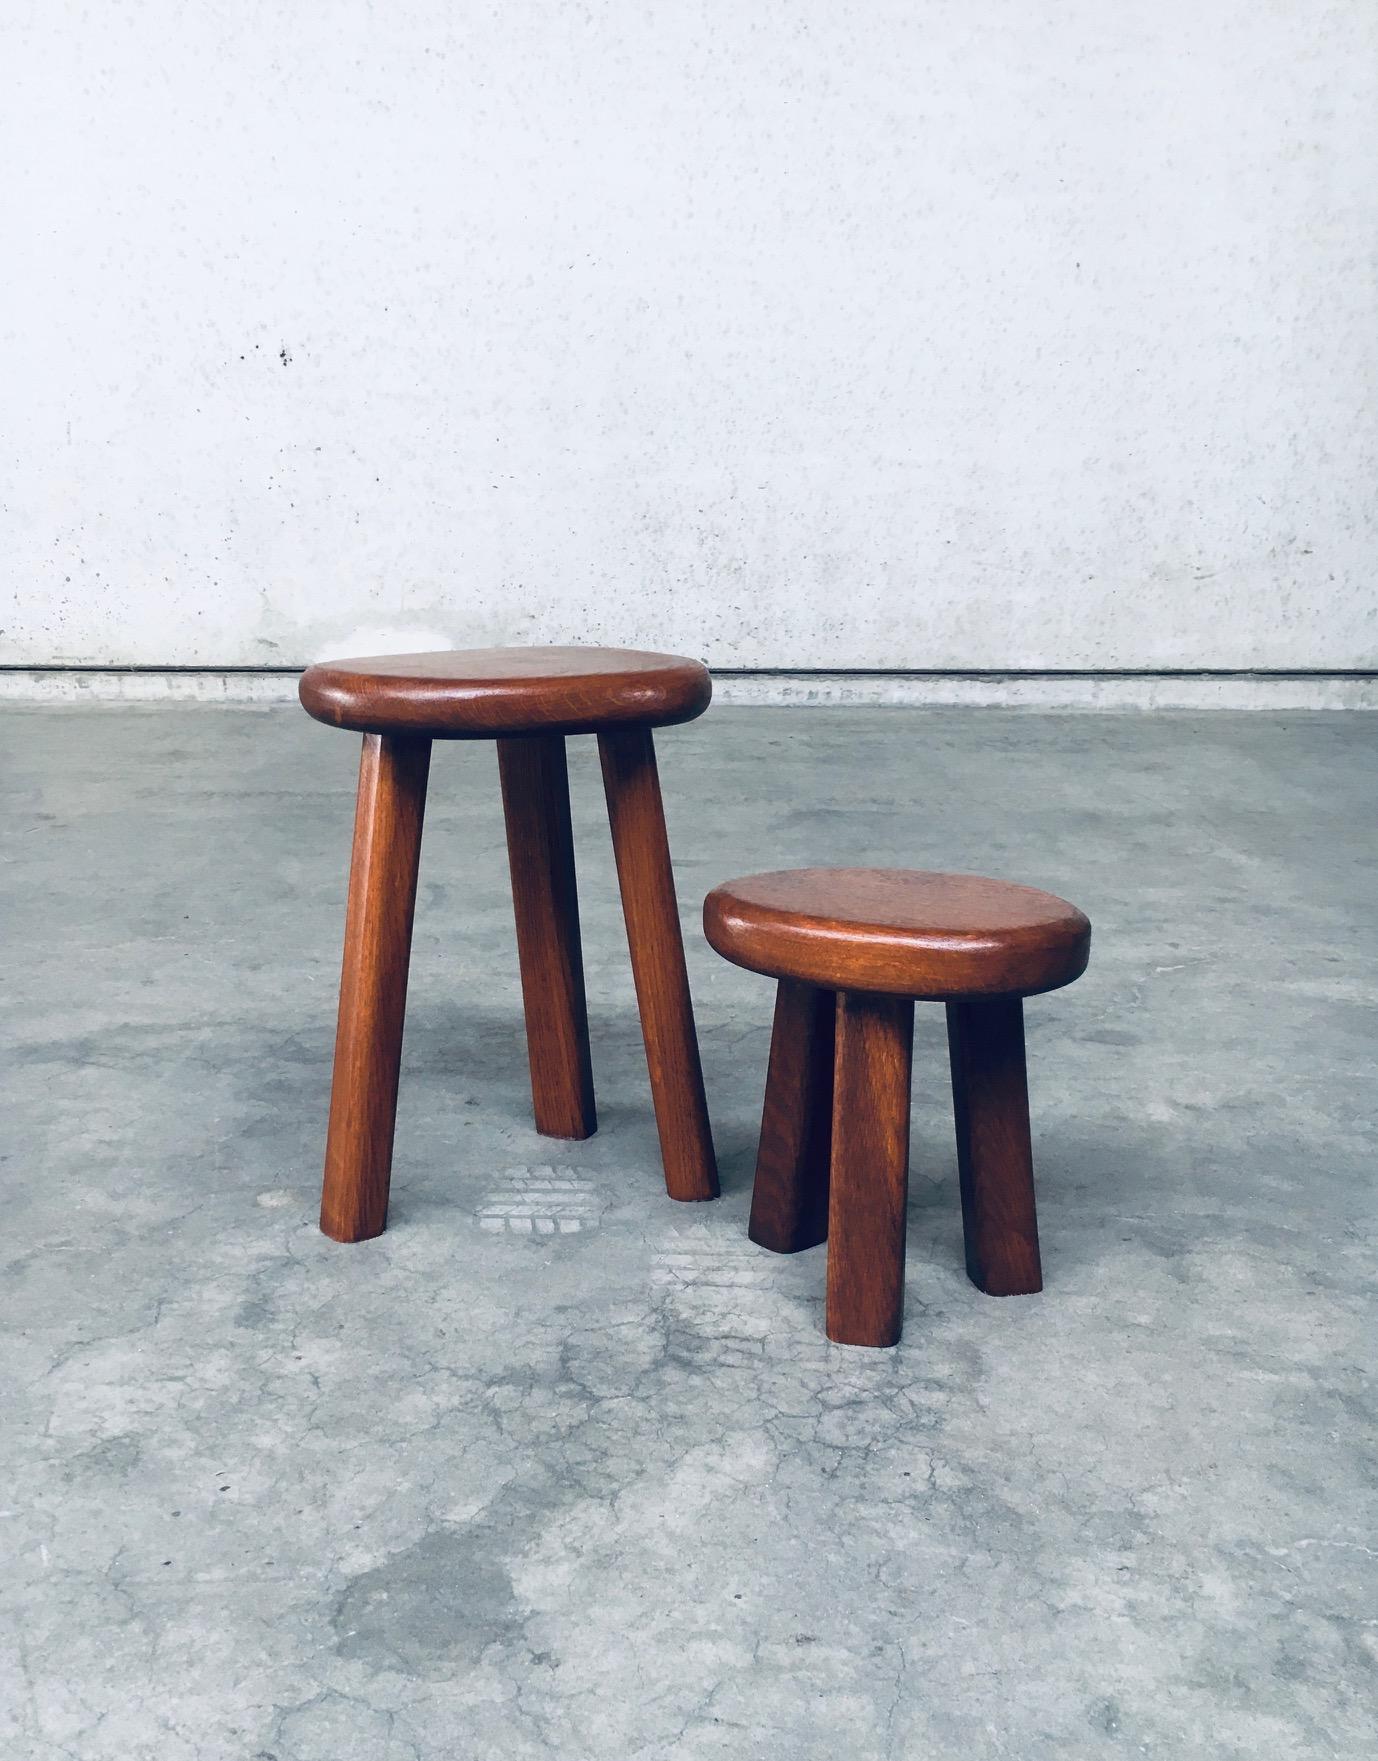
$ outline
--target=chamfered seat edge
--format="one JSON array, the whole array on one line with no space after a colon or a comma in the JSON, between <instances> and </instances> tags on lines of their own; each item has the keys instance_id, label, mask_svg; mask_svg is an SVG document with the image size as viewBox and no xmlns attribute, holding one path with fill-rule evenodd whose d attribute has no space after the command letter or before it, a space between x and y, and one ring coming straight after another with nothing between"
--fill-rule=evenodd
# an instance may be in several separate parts
<instances>
[{"instance_id":1,"label":"chamfered seat edge","mask_svg":"<svg viewBox=\"0 0 1378 1761\"><path fill-rule=\"evenodd\" d=\"M676 655L595 647L536 647L441 651L422 654L345 657L314 663L301 674L297 693L305 711L324 724L360 733L421 735L442 739L481 739L530 734L579 734L620 727L665 727L695 719L707 708L712 696L712 678L702 661Z\"/></svg>"},{"instance_id":2,"label":"chamfered seat edge","mask_svg":"<svg viewBox=\"0 0 1378 1761\"><path fill-rule=\"evenodd\" d=\"M938 1001L977 996L1036 995L1069 985L1084 972L1089 960L1091 924L1082 911L1056 895L984 876L893 869L846 870L808 869L753 875L722 883L706 896L703 911L704 933L712 948L732 963L776 979L790 979L832 990L865 991ZM768 900L771 883L788 884L805 879L837 887L840 898L856 880L920 881L948 889L951 921L930 926L830 917ZM961 925L961 896L977 893L989 920L1003 904L1007 921Z\"/></svg>"}]
</instances>

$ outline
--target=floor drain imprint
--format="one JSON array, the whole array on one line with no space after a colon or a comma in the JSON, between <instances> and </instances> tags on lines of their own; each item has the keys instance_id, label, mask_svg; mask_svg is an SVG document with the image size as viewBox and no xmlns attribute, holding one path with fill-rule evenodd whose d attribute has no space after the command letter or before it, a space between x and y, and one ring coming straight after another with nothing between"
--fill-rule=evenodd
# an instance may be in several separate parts
<instances>
[{"instance_id":1,"label":"floor drain imprint","mask_svg":"<svg viewBox=\"0 0 1378 1761\"><path fill-rule=\"evenodd\" d=\"M686 1292L701 1290L718 1291L726 1290L751 1291L770 1287L775 1280L775 1269L761 1249L743 1238L726 1237L699 1224L676 1235L673 1243L656 1251L652 1271L653 1283Z\"/></svg>"},{"instance_id":2,"label":"floor drain imprint","mask_svg":"<svg viewBox=\"0 0 1378 1761\"><path fill-rule=\"evenodd\" d=\"M539 1166L508 1170L501 1174L477 1212L480 1227L487 1232L545 1236L577 1234L599 1227L603 1206L595 1183L566 1168Z\"/></svg>"},{"instance_id":3,"label":"floor drain imprint","mask_svg":"<svg viewBox=\"0 0 1378 1761\"><path fill-rule=\"evenodd\" d=\"M771 1348L771 1339L783 1337L774 1325L779 1297L778 1269L767 1255L746 1240L696 1225L677 1234L656 1252L651 1269L651 1283L659 1289L662 1312L685 1350L698 1354L717 1369L757 1364Z\"/></svg>"}]
</instances>

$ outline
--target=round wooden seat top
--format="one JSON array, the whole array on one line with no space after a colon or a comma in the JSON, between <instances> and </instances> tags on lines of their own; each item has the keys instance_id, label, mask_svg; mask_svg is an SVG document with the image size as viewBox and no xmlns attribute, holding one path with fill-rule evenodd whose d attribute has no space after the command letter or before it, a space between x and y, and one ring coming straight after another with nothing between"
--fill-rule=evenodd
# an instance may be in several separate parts
<instances>
[{"instance_id":1,"label":"round wooden seat top","mask_svg":"<svg viewBox=\"0 0 1378 1761\"><path fill-rule=\"evenodd\" d=\"M979 995L1030 995L1067 985L1086 970L1091 924L1079 910L1059 897L1018 884L970 875L882 869L812 868L755 875L727 882L710 892L704 905L704 930L711 945L730 962L774 977L800 980L825 989L888 993L930 1000Z\"/></svg>"},{"instance_id":2,"label":"round wooden seat top","mask_svg":"<svg viewBox=\"0 0 1378 1761\"><path fill-rule=\"evenodd\" d=\"M617 727L674 725L698 717L710 702L712 687L708 669L694 659L614 648L533 646L452 651L333 660L310 666L299 681L299 699L312 717L337 727L368 733L411 733L440 738L490 738L527 733L576 734Z\"/></svg>"}]
</instances>

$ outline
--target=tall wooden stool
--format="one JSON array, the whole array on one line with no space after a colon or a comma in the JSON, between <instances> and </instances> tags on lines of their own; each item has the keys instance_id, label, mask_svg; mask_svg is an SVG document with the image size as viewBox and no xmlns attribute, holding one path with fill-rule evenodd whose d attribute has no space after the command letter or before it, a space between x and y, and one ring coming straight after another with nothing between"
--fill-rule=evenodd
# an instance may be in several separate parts
<instances>
[{"instance_id":1,"label":"tall wooden stool","mask_svg":"<svg viewBox=\"0 0 1378 1761\"><path fill-rule=\"evenodd\" d=\"M545 1135L580 1140L596 1130L564 739L571 734L597 735L667 1189L676 1200L713 1199L718 1187L651 729L689 721L704 712L712 695L709 673L693 659L615 649L569 647L492 649L338 660L313 666L300 679L300 702L318 720L363 734L321 1214L321 1229L337 1241L360 1241L385 1228L416 880L432 740L496 740L506 824L536 1126Z\"/></svg>"},{"instance_id":2,"label":"tall wooden stool","mask_svg":"<svg viewBox=\"0 0 1378 1761\"><path fill-rule=\"evenodd\" d=\"M1031 1156L1021 998L1067 985L1085 971L1091 926L1082 913L1059 897L1014 884L972 876L874 869L804 869L728 881L708 895L703 913L708 941L729 961L779 980L749 1232L752 1241L787 1254L829 1240L826 1310L827 1337L839 1343L888 1347L900 1339L903 1311L913 1009L915 999L946 1002L968 1276L982 1291L997 1295L1033 1293L1042 1287Z\"/></svg>"}]
</instances>

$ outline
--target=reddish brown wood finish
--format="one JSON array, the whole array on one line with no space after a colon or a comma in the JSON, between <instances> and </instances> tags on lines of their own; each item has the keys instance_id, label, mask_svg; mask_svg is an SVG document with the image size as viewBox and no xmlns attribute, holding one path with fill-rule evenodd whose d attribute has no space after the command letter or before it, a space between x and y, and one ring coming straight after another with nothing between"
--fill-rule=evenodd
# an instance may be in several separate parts
<instances>
[{"instance_id":1,"label":"reddish brown wood finish","mask_svg":"<svg viewBox=\"0 0 1378 1761\"><path fill-rule=\"evenodd\" d=\"M794 1253L817 1245L827 1238L836 1001L834 993L789 980L779 981L748 1233L751 1240L778 1253Z\"/></svg>"},{"instance_id":2,"label":"reddish brown wood finish","mask_svg":"<svg viewBox=\"0 0 1378 1761\"><path fill-rule=\"evenodd\" d=\"M1031 888L977 876L876 869L806 869L745 877L715 888L704 904L705 933L715 949L737 964L777 978L787 977L826 987L888 993L920 999L1041 992L1070 983L1086 968L1091 927L1082 913L1063 899Z\"/></svg>"},{"instance_id":3,"label":"reddish brown wood finish","mask_svg":"<svg viewBox=\"0 0 1378 1761\"><path fill-rule=\"evenodd\" d=\"M828 1077L821 1067L825 991L837 990L828 1203L827 1332L836 1342L888 1346L901 1337L913 1000L946 1000L967 1268L973 1283L992 1295L1029 1294L1042 1288L1028 1111L1022 996L1071 982L1088 963L1090 924L1077 909L1050 894L980 877L877 870L802 870L730 881L711 892L703 908L707 939L730 961L780 978L750 1235L763 1245L787 1252L824 1238L812 1206L821 1188L817 1145L827 1140Z\"/></svg>"},{"instance_id":4,"label":"reddish brown wood finish","mask_svg":"<svg viewBox=\"0 0 1378 1761\"><path fill-rule=\"evenodd\" d=\"M497 740L521 974L535 1123L542 1135L581 1140L597 1130L587 1019L565 745L560 735L534 735Z\"/></svg>"},{"instance_id":5,"label":"reddish brown wood finish","mask_svg":"<svg viewBox=\"0 0 1378 1761\"><path fill-rule=\"evenodd\" d=\"M828 1338L842 1344L879 1347L897 1344L902 1332L908 1179L913 1003L901 997L843 992L837 999L837 1007L826 1312Z\"/></svg>"},{"instance_id":6,"label":"reddish brown wood finish","mask_svg":"<svg viewBox=\"0 0 1378 1761\"><path fill-rule=\"evenodd\" d=\"M385 1225L416 874L431 738L496 738L499 752L537 1126L546 1134L582 1138L596 1129L563 735L597 731L668 1190L678 1198L711 1198L718 1189L650 728L701 714L711 698L710 676L700 663L676 656L597 648L517 648L337 661L310 668L300 682L301 701L316 719L365 731L351 878L322 1214L322 1229L341 1241L377 1235Z\"/></svg>"},{"instance_id":7,"label":"reddish brown wood finish","mask_svg":"<svg viewBox=\"0 0 1378 1761\"><path fill-rule=\"evenodd\" d=\"M1022 1002L1018 997L949 1001L947 1014L967 1270L976 1287L994 1296L1029 1294L1042 1290L1028 1106Z\"/></svg>"},{"instance_id":8,"label":"reddish brown wood finish","mask_svg":"<svg viewBox=\"0 0 1378 1761\"><path fill-rule=\"evenodd\" d=\"M368 657L323 662L306 670L298 686L301 703L314 718L335 726L369 732L423 732L435 738L487 738L520 733L588 733L624 725L651 727L681 723L701 714L711 699L711 678L698 661L670 655L597 647L532 647Z\"/></svg>"},{"instance_id":9,"label":"reddish brown wood finish","mask_svg":"<svg viewBox=\"0 0 1378 1761\"><path fill-rule=\"evenodd\" d=\"M363 741L345 931L344 952L321 1211L321 1229L342 1243L380 1235L386 1224L396 1105L415 895L431 744L427 739L369 735Z\"/></svg>"},{"instance_id":10,"label":"reddish brown wood finish","mask_svg":"<svg viewBox=\"0 0 1378 1761\"><path fill-rule=\"evenodd\" d=\"M599 732L600 757L667 1189L672 1199L705 1200L718 1196L718 1180L707 1110L652 735L647 727Z\"/></svg>"}]
</instances>

